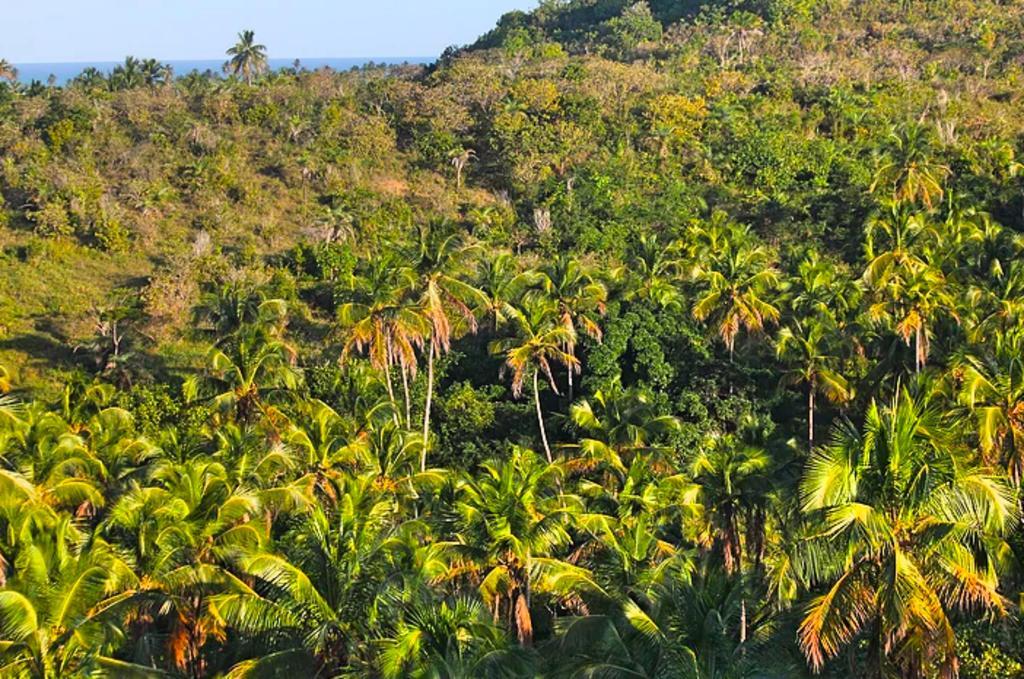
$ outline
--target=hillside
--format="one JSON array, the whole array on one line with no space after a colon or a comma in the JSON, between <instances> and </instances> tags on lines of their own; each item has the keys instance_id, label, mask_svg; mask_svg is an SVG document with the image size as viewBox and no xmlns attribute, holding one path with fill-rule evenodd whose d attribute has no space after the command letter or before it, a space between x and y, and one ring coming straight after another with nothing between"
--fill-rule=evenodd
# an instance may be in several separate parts
<instances>
[{"instance_id":1,"label":"hillside","mask_svg":"<svg viewBox=\"0 0 1024 679\"><path fill-rule=\"evenodd\" d=\"M0 674L36 677L56 657L68 676L352 676L1023 677L1021 477L1024 472L1024 176L1024 3L983 0L649 0L543 0L535 11L509 13L474 43L446 50L433 65L263 73L258 56L229 77L170 73L159 62L130 58L111 77L89 71L65 87L0 80L0 529Z\"/></svg>"}]
</instances>

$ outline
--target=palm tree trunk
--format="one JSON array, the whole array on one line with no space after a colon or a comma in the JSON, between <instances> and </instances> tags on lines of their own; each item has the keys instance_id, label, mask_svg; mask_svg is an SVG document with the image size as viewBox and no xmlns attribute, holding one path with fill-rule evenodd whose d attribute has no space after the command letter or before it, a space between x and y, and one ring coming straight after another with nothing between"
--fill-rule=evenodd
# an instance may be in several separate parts
<instances>
[{"instance_id":1,"label":"palm tree trunk","mask_svg":"<svg viewBox=\"0 0 1024 679\"><path fill-rule=\"evenodd\" d=\"M423 426L423 446L421 454L421 471L425 471L426 467L426 460L429 438L429 429L433 387L434 377L434 364L435 344L432 336L429 341L427 386Z\"/></svg>"},{"instance_id":2,"label":"palm tree trunk","mask_svg":"<svg viewBox=\"0 0 1024 679\"><path fill-rule=\"evenodd\" d=\"M808 391L808 451L812 453L814 445L814 420L815 398L815 382L813 379L809 382Z\"/></svg>"},{"instance_id":3,"label":"palm tree trunk","mask_svg":"<svg viewBox=\"0 0 1024 679\"><path fill-rule=\"evenodd\" d=\"M920 373L921 363L921 328L919 324L915 332L915 374Z\"/></svg>"},{"instance_id":4,"label":"palm tree trunk","mask_svg":"<svg viewBox=\"0 0 1024 679\"><path fill-rule=\"evenodd\" d=\"M572 403L574 395L573 370L573 366L569 364L568 369L568 398L570 403ZM570 349L569 353L574 359L574 349Z\"/></svg>"},{"instance_id":5,"label":"palm tree trunk","mask_svg":"<svg viewBox=\"0 0 1024 679\"><path fill-rule=\"evenodd\" d=\"M390 367L390 362L388 362L385 367L386 385L389 401L392 407L395 424L400 425L400 419L397 410L397 405L393 387Z\"/></svg>"},{"instance_id":6,"label":"palm tree trunk","mask_svg":"<svg viewBox=\"0 0 1024 679\"><path fill-rule=\"evenodd\" d=\"M538 372L534 372L533 379L533 387L535 404L539 427L544 448L548 462L552 464L553 460L548 441L544 423L539 395Z\"/></svg>"},{"instance_id":7,"label":"palm tree trunk","mask_svg":"<svg viewBox=\"0 0 1024 679\"><path fill-rule=\"evenodd\" d=\"M406 427L411 429L411 408L410 395L408 381L408 374L406 369L403 365L401 368L404 400L406 417Z\"/></svg>"}]
</instances>

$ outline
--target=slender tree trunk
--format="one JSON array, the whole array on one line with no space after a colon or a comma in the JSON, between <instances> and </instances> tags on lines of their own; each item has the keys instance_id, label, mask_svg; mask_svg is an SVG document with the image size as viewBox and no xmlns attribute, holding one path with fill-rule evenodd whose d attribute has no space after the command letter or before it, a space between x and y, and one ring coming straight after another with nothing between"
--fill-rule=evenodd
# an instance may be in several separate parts
<instances>
[{"instance_id":1,"label":"slender tree trunk","mask_svg":"<svg viewBox=\"0 0 1024 679\"><path fill-rule=\"evenodd\" d=\"M574 396L573 365L568 365L568 397L570 404L572 403ZM575 358L574 348L570 347L568 354L574 358Z\"/></svg>"},{"instance_id":2,"label":"slender tree trunk","mask_svg":"<svg viewBox=\"0 0 1024 679\"><path fill-rule=\"evenodd\" d=\"M747 613L745 597L741 595L741 605L740 628L740 644L745 644L747 636Z\"/></svg>"},{"instance_id":3,"label":"slender tree trunk","mask_svg":"<svg viewBox=\"0 0 1024 679\"><path fill-rule=\"evenodd\" d=\"M921 372L921 366L924 362L921 358L921 327L920 324L914 332L914 343L915 345L913 351L913 371L915 375Z\"/></svg>"},{"instance_id":4,"label":"slender tree trunk","mask_svg":"<svg viewBox=\"0 0 1024 679\"><path fill-rule=\"evenodd\" d=\"M403 392L406 417L406 427L411 429L411 408L410 395L408 381L408 374L406 368L403 366L401 367L402 375Z\"/></svg>"},{"instance_id":5,"label":"slender tree trunk","mask_svg":"<svg viewBox=\"0 0 1024 679\"><path fill-rule=\"evenodd\" d=\"M396 425L400 425L400 418L397 411L397 404L393 387L390 367L390 361L385 367L386 385L389 401L393 409L393 417Z\"/></svg>"},{"instance_id":6,"label":"slender tree trunk","mask_svg":"<svg viewBox=\"0 0 1024 679\"><path fill-rule=\"evenodd\" d=\"M434 376L434 366L435 344L432 336L429 341L427 385L423 426L423 446L421 456L421 471L425 471L429 437L429 430L433 388Z\"/></svg>"},{"instance_id":7,"label":"slender tree trunk","mask_svg":"<svg viewBox=\"0 0 1024 679\"><path fill-rule=\"evenodd\" d=\"M809 382L808 391L808 448L809 452L813 452L814 442L814 422L815 400L815 393L816 387L815 382L813 379Z\"/></svg>"},{"instance_id":8,"label":"slender tree trunk","mask_svg":"<svg viewBox=\"0 0 1024 679\"><path fill-rule=\"evenodd\" d=\"M538 372L535 372L533 378L533 387L535 404L539 427L544 448L548 462L552 464L553 460L546 434L539 395Z\"/></svg>"}]
</instances>

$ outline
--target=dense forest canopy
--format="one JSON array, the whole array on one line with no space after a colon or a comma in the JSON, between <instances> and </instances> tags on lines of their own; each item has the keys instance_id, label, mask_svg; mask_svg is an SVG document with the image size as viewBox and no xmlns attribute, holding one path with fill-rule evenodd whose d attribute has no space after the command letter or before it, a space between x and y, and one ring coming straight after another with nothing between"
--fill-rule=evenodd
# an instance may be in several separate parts
<instances>
[{"instance_id":1,"label":"dense forest canopy","mask_svg":"<svg viewBox=\"0 0 1024 679\"><path fill-rule=\"evenodd\" d=\"M543 0L535 11L509 13L473 45L449 48L433 65L270 71L258 35L242 30L221 74L176 74L156 60L130 57L110 75L90 69L66 85L17 82L13 67L0 60L0 669L2 677L902 677L1024 677L1022 477L1024 473L1024 121L1024 3L989 0Z\"/></svg>"}]
</instances>

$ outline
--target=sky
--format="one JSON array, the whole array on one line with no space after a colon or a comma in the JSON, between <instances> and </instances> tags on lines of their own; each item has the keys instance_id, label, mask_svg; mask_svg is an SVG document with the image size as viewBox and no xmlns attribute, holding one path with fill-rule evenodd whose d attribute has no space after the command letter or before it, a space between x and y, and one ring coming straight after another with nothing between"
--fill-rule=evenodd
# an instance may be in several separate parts
<instances>
[{"instance_id":1,"label":"sky","mask_svg":"<svg viewBox=\"0 0 1024 679\"><path fill-rule=\"evenodd\" d=\"M4 2L3 20L0 24L0 57L13 63L119 61L127 55L165 60L221 58L243 28L255 30L257 41L266 45L270 58L437 56L447 45L468 43L494 26L501 14L514 9L528 10L536 6L536 0L15 0Z\"/></svg>"}]
</instances>

